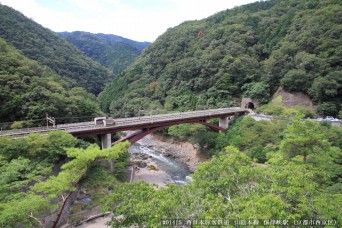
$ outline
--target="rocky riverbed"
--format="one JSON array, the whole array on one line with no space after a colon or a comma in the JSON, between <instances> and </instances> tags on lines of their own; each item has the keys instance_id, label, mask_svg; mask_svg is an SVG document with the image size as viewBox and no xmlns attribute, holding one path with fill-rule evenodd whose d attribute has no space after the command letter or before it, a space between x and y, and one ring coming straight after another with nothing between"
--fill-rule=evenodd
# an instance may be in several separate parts
<instances>
[{"instance_id":1,"label":"rocky riverbed","mask_svg":"<svg viewBox=\"0 0 342 228\"><path fill-rule=\"evenodd\" d=\"M191 174L195 171L199 162L207 161L209 158L199 153L198 149L192 144L188 142L178 142L171 138L166 139L160 136L156 135L148 135L139 142L149 148L153 150L158 151L166 157L170 157L178 161L185 163L189 167Z\"/></svg>"},{"instance_id":2,"label":"rocky riverbed","mask_svg":"<svg viewBox=\"0 0 342 228\"><path fill-rule=\"evenodd\" d=\"M192 144L185 142L176 142L172 139L165 140L165 138L161 139L160 136L153 135L149 135L130 148L131 157L130 162L131 167L130 170L135 171L133 176L131 172L131 181L135 182L138 181L144 181L148 183L155 184L161 187L164 187L166 183L182 184L186 183L186 176L187 176L194 172L199 162L207 160L206 158L198 154L197 149Z\"/></svg>"},{"instance_id":3,"label":"rocky riverbed","mask_svg":"<svg viewBox=\"0 0 342 228\"><path fill-rule=\"evenodd\" d=\"M199 162L208 160L207 158L199 154L195 146L187 142L177 142L172 139L166 139L156 135L149 135L130 147L130 165L129 169L128 182L131 178L133 182L144 181L148 183L155 184L157 188L163 188L167 183L186 184L185 176L189 175L195 171ZM98 218L84 223L78 227L96 227L98 228L107 227L105 224L111 219L111 215ZM90 217L97 213L100 213L100 210L94 210L94 214L92 211L84 211L81 213L87 213ZM62 227L71 227L69 224ZM134 174L132 177L132 170L134 170Z\"/></svg>"}]
</instances>

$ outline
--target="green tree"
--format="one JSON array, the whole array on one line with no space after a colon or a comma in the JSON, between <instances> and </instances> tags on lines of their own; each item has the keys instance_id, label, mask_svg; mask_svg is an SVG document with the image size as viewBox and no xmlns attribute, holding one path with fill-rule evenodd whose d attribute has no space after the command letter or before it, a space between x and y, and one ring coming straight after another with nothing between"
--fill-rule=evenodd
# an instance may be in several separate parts
<instances>
[{"instance_id":1,"label":"green tree","mask_svg":"<svg viewBox=\"0 0 342 228\"><path fill-rule=\"evenodd\" d=\"M58 123L62 123L70 121L70 117L88 116L95 116L102 113L96 101L96 97L88 92L84 88L77 87L70 89L70 84L61 78L49 68L29 59L13 47L9 45L6 41L0 38L0 44L3 48L0 54L0 79L2 86L0 89L0 121L5 122L18 121L11 124L12 128L44 125L45 121L40 120L45 118L46 113L57 118ZM27 120L20 122L17 120Z\"/></svg>"},{"instance_id":2,"label":"green tree","mask_svg":"<svg viewBox=\"0 0 342 228\"><path fill-rule=\"evenodd\" d=\"M78 187L78 183L82 180L91 168L96 164L98 160L104 159L117 162L114 171L117 176L121 175L127 164L127 154L128 142L119 144L107 150L102 150L95 144L85 148L73 148L79 141L68 133L61 131L51 131L47 135L31 134L27 137L14 140L8 137L0 137L0 227L30 227L45 226L44 222L39 220L44 216L57 212L59 217L70 194ZM57 176L51 175L53 169L56 165L56 161L65 161L66 156L68 156L67 162L62 166L62 171ZM53 223L57 224L59 218Z\"/></svg>"},{"instance_id":3,"label":"green tree","mask_svg":"<svg viewBox=\"0 0 342 228\"><path fill-rule=\"evenodd\" d=\"M284 88L285 90L293 92L296 91L302 91L306 92L309 87L310 79L306 72L303 70L291 70L287 72L281 80L280 83Z\"/></svg>"},{"instance_id":4,"label":"green tree","mask_svg":"<svg viewBox=\"0 0 342 228\"><path fill-rule=\"evenodd\" d=\"M338 95L342 85L341 79L337 79L342 77L341 72L336 72L335 71L336 75L340 75L336 78L327 76L328 77L319 77L315 79L309 91L310 95L314 98L315 101L324 101L329 100L337 96Z\"/></svg>"},{"instance_id":5,"label":"green tree","mask_svg":"<svg viewBox=\"0 0 342 228\"><path fill-rule=\"evenodd\" d=\"M286 158L292 158L298 155L303 156L303 161L306 162L309 155L314 156L315 154L319 154L329 149L329 142L324 138L322 133L321 133L319 124L313 121L308 120L304 121L298 120L293 120L285 130L284 140L281 142L280 149Z\"/></svg>"},{"instance_id":6,"label":"green tree","mask_svg":"<svg viewBox=\"0 0 342 228\"><path fill-rule=\"evenodd\" d=\"M307 162L303 162L301 155L287 160L287 154L283 151L293 147L281 146L281 150L268 154L268 161L263 165L253 162L246 154L231 146L225 147L209 161L201 163L193 176L193 181L185 186L170 185L166 188L158 189L145 183L124 184L116 189L108 198L104 210L111 210L114 214L110 225L117 227L133 225L154 227L159 226L161 220L170 218L179 219L271 219L275 217L283 219L300 219L311 218L319 220L329 218L341 223L341 217L338 212L341 206L340 181L337 177L341 174L339 166L342 150L329 144L324 137L318 138L322 129L319 124L310 121L306 122L296 120L287 127L285 138L275 142L276 146L288 144L294 134L298 134L301 139L295 142L307 142L311 140L321 140L313 146L316 153L307 155ZM247 117L249 127L253 124ZM305 147L296 147L301 151ZM323 149L322 154L316 151ZM233 131L237 134L237 128Z\"/></svg>"},{"instance_id":7,"label":"green tree","mask_svg":"<svg viewBox=\"0 0 342 228\"><path fill-rule=\"evenodd\" d=\"M60 155L66 155L66 148L72 148L76 146L77 141L78 140L69 133L63 131L59 131L55 130L57 131L51 131L48 133L47 144L47 153L48 153L54 156Z\"/></svg>"},{"instance_id":8,"label":"green tree","mask_svg":"<svg viewBox=\"0 0 342 228\"><path fill-rule=\"evenodd\" d=\"M317 113L322 116L336 116L338 112L338 109L336 103L332 102L323 102L319 104L317 108Z\"/></svg>"},{"instance_id":9,"label":"green tree","mask_svg":"<svg viewBox=\"0 0 342 228\"><path fill-rule=\"evenodd\" d=\"M252 83L244 85L242 88L245 91L244 94L245 97L250 97L258 100L262 103L266 103L269 100L270 94L269 86L262 82L255 82L257 83Z\"/></svg>"}]
</instances>

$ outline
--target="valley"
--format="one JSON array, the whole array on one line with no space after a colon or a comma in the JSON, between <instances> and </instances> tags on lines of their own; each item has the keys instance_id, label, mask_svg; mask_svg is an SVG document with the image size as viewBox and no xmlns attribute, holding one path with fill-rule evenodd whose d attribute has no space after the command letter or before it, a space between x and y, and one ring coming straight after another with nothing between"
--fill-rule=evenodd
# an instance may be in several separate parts
<instances>
[{"instance_id":1,"label":"valley","mask_svg":"<svg viewBox=\"0 0 342 228\"><path fill-rule=\"evenodd\" d=\"M285 221L288 226L295 226L306 221L315 222L309 226L341 227L342 222L342 101L342 5L340 0L266 0L252 3L221 11L206 18L187 21L168 29L153 42L139 42L117 35L82 31L56 32L44 27L13 8L0 4L0 227L72 227L94 215L107 215L78 227L98 227L106 222L110 227L162 227L173 221L194 223L199 221L239 223L243 227L250 221L256 222L250 226L283 226L270 221ZM204 227L209 225L205 223L195 227Z\"/></svg>"}]
</instances>

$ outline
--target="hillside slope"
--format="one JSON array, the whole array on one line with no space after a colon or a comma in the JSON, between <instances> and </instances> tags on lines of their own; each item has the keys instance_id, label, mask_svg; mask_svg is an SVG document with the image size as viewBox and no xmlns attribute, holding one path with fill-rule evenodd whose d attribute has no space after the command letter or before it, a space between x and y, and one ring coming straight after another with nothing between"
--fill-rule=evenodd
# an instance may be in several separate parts
<instances>
[{"instance_id":1,"label":"hillside slope","mask_svg":"<svg viewBox=\"0 0 342 228\"><path fill-rule=\"evenodd\" d=\"M240 98L244 96L258 99L262 102L267 102L280 85L288 91L299 91L310 95L318 107L318 113L336 115L341 108L342 86L342 71L341 67L342 55L342 42L340 34L342 33L342 6L339 1L319 0L302 1L298 0L270 0L255 3L220 12L206 19L198 21L189 21L168 30L162 35L150 46L144 52L129 69L117 77L99 96L102 109L115 115L136 115L141 110L182 110L224 107L234 105L235 98Z\"/></svg>"},{"instance_id":2,"label":"hillside slope","mask_svg":"<svg viewBox=\"0 0 342 228\"><path fill-rule=\"evenodd\" d=\"M87 32L75 31L77 32L62 32L58 34L77 47L86 55L111 70L115 75L120 73L128 67L141 53L143 49L147 47L151 43L147 42L139 42L124 38L119 36L108 34L94 34Z\"/></svg>"},{"instance_id":3,"label":"hillside slope","mask_svg":"<svg viewBox=\"0 0 342 228\"><path fill-rule=\"evenodd\" d=\"M35 126L41 123L45 123L44 119L46 114L56 117L58 123L68 122L75 119L69 119L70 117L91 116L95 116L101 113L95 96L87 92L82 88L78 87L70 88L66 82L49 68L40 64L33 60L28 59L12 46L8 45L4 39L0 38L0 123L9 122L20 120L41 120L37 122L29 121L22 125L18 125L15 127ZM6 124L0 126L3 129L9 126Z\"/></svg>"},{"instance_id":4,"label":"hillside slope","mask_svg":"<svg viewBox=\"0 0 342 228\"><path fill-rule=\"evenodd\" d=\"M111 80L113 76L106 68L95 62L91 59L85 56L82 52L55 33L50 30L43 27L14 9L0 4L0 37L4 39L23 53L28 58L38 61L40 64L48 66L67 81L73 86L80 86L95 94L101 92L105 84Z\"/></svg>"}]
</instances>

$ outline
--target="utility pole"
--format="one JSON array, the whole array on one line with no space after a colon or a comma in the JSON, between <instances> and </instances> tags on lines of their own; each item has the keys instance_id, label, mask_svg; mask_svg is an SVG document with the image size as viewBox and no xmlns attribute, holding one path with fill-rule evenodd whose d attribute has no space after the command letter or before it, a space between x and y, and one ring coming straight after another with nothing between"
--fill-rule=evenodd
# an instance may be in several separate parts
<instances>
[{"instance_id":1,"label":"utility pole","mask_svg":"<svg viewBox=\"0 0 342 228\"><path fill-rule=\"evenodd\" d=\"M55 118L53 117L49 117L47 113L46 115L46 119L47 129L49 126L48 125L50 122L53 126L54 129L55 127Z\"/></svg>"}]
</instances>

